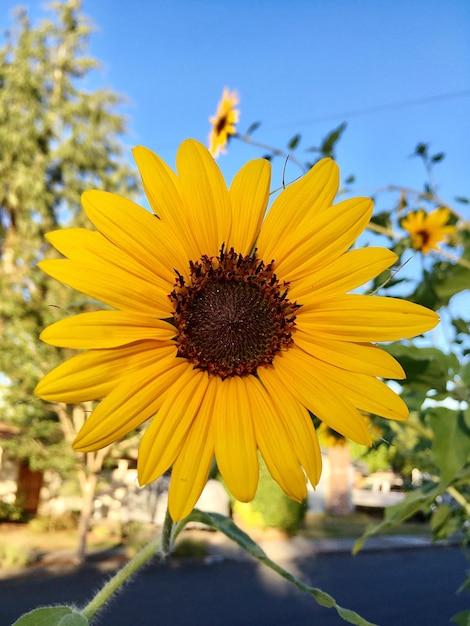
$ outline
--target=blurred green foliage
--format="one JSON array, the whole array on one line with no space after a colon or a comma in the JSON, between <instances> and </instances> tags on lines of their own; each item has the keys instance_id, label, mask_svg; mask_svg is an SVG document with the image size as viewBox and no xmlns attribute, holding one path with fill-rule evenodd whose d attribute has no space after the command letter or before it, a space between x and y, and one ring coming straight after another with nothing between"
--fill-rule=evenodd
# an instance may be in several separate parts
<instances>
[{"instance_id":1,"label":"blurred green foliage","mask_svg":"<svg viewBox=\"0 0 470 626\"><path fill-rule=\"evenodd\" d=\"M251 502L245 503L234 501L232 506L235 514L248 526L264 529L273 528L292 534L296 532L304 518L306 510L306 502L299 503L288 497L277 483L271 477L263 459L259 456L260 472L258 487L255 497Z\"/></svg>"},{"instance_id":2,"label":"blurred green foliage","mask_svg":"<svg viewBox=\"0 0 470 626\"><path fill-rule=\"evenodd\" d=\"M91 26L81 13L79 0L52 3L52 17L33 28L24 9L17 10L12 31L6 34L0 53L0 244L0 325L2 337L0 356L0 397L1 419L14 429L15 435L2 443L12 457L27 460L31 468L42 470L51 468L67 473L77 466L69 443L75 429L71 408L58 413L57 407L43 402L34 396L33 390L39 379L63 359L64 353L39 341L38 336L44 327L69 313L93 305L64 286L50 279L36 267L37 260L54 254L44 239L45 232L67 225L83 226L86 218L80 208L80 195L86 188L100 188L131 195L136 188L136 177L122 157L122 143L127 121L119 111L123 99L106 89L88 90L86 86L89 75L99 64L86 54Z\"/></svg>"}]
</instances>

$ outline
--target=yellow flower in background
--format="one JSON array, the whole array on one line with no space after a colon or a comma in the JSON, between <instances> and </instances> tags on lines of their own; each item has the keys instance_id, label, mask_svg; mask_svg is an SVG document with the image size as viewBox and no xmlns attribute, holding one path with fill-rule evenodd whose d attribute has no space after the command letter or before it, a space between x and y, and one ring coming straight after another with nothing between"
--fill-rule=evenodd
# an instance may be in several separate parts
<instances>
[{"instance_id":1,"label":"yellow flower in background","mask_svg":"<svg viewBox=\"0 0 470 626\"><path fill-rule=\"evenodd\" d=\"M209 144L209 151L215 157L220 153L225 153L229 137L236 134L236 124L239 119L239 110L235 108L239 102L237 91L230 91L225 87L220 101L215 116L209 118L212 128L208 138Z\"/></svg>"},{"instance_id":2,"label":"yellow flower in background","mask_svg":"<svg viewBox=\"0 0 470 626\"><path fill-rule=\"evenodd\" d=\"M306 496L306 476L315 486L321 473L321 456L309 410L340 434L365 445L372 442L364 412L401 420L409 413L404 403L380 378L404 378L401 365L371 342L395 340L428 331L439 322L435 312L400 299L348 293L389 267L398 258L389 249L371 248L349 250L369 222L373 203L367 198L354 198L332 204L338 189L339 171L333 160L323 159L302 178L281 192L267 212L271 170L268 160L251 160L237 173L229 189L209 152L198 141L186 140L177 151L177 175L154 152L140 146L133 151L153 214L124 198L97 190L83 194L83 207L97 231L77 228L50 232L47 238L67 258L41 261L44 272L115 309L83 313L57 322L44 330L40 337L51 345L83 350L45 376L35 390L41 398L68 403L101 400L75 439L74 448L85 452L105 447L150 420L141 441L138 459L139 483L148 484L173 467L168 501L172 518L177 521L190 513L203 489L214 456L226 484L238 501L252 500L258 484L258 449L272 476L290 497L300 501Z\"/></svg>"},{"instance_id":3,"label":"yellow flower in background","mask_svg":"<svg viewBox=\"0 0 470 626\"><path fill-rule=\"evenodd\" d=\"M423 210L410 213L402 220L401 225L403 229L410 233L412 245L414 249L419 250L424 254L428 253L432 250L439 250L438 244L445 242L448 236L454 234L456 230L455 226L447 225L451 214L449 208L439 208L428 214Z\"/></svg>"},{"instance_id":4,"label":"yellow flower in background","mask_svg":"<svg viewBox=\"0 0 470 626\"><path fill-rule=\"evenodd\" d=\"M332 429L324 422L322 422L319 427L317 432L319 440L320 445L327 448L332 447L344 447L348 441L344 437Z\"/></svg>"}]
</instances>

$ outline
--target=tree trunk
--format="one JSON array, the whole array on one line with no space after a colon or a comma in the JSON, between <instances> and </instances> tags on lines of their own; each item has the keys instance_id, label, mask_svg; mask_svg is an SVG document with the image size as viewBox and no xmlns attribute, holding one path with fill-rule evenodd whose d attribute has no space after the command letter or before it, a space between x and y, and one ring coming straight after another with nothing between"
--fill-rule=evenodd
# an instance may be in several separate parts
<instances>
[{"instance_id":1,"label":"tree trunk","mask_svg":"<svg viewBox=\"0 0 470 626\"><path fill-rule=\"evenodd\" d=\"M93 513L95 494L99 475L102 469L103 463L110 449L110 445L100 450L84 454L77 453L78 462L77 472L82 498L82 505L79 522L78 533L78 544L76 554L77 563L83 563L86 559L87 535ZM55 407L66 439L71 445L77 433L85 421L87 412L91 412L92 408L91 402L73 406L71 418L64 403L58 403Z\"/></svg>"},{"instance_id":2,"label":"tree trunk","mask_svg":"<svg viewBox=\"0 0 470 626\"><path fill-rule=\"evenodd\" d=\"M352 500L351 491L352 487L351 472L351 462L349 446L346 441L341 445L331 446L328 450L328 456L330 464L329 493L329 500L327 508L328 512L335 515L346 515L350 513L352 509Z\"/></svg>"},{"instance_id":3,"label":"tree trunk","mask_svg":"<svg viewBox=\"0 0 470 626\"><path fill-rule=\"evenodd\" d=\"M86 558L87 537L93 512L95 495L98 478L98 474L94 472L87 475L81 484L82 488L82 507L80 515L78 530L78 543L76 555L76 559L78 563L83 563Z\"/></svg>"}]
</instances>

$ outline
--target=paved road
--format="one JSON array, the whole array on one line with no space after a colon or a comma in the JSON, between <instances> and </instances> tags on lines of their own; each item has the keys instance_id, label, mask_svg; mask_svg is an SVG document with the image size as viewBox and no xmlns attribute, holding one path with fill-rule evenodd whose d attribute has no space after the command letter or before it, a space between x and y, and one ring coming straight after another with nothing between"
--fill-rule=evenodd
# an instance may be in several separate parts
<instances>
[{"instance_id":1,"label":"paved road","mask_svg":"<svg viewBox=\"0 0 470 626\"><path fill-rule=\"evenodd\" d=\"M317 606L313 600L294 589L275 574L253 561L224 560L205 563L200 560L183 559L166 565L153 564L142 572L113 603L99 621L100 626L246 626L252 624L258 626L338 626L346 624L333 611ZM467 562L461 550L455 547L427 547L429 548L363 552L354 557L347 553L315 554L284 565L310 583L332 594L341 605L355 610L368 619L382 626L450 626L451 615L470 607L469 597L464 593L456 596L456 590L464 579ZM59 575L43 571L33 575L0 581L0 626L10 626L20 613L45 603L84 602L107 576L90 565L78 572Z\"/></svg>"}]
</instances>

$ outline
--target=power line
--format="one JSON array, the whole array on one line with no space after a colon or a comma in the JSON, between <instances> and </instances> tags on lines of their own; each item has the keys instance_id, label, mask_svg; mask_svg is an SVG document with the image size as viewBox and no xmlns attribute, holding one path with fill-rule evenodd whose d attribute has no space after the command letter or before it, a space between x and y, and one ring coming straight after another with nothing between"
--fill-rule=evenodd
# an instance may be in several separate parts
<instances>
[{"instance_id":1,"label":"power line","mask_svg":"<svg viewBox=\"0 0 470 626\"><path fill-rule=\"evenodd\" d=\"M279 130L289 128L297 128L303 126L313 125L319 123L341 120L343 121L353 117L359 117L381 112L406 108L414 106L419 106L439 101L448 100L470 96L470 89L460 91L409 100L369 107L362 109L358 109L347 112L328 115L298 122L294 124L293 123L271 126L266 130Z\"/></svg>"}]
</instances>

